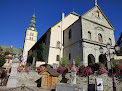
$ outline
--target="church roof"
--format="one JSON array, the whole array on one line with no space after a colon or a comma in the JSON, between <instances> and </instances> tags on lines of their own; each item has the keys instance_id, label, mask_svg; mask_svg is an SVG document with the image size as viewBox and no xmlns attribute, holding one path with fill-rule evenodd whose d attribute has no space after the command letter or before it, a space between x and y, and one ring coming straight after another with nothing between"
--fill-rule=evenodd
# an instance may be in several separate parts
<instances>
[{"instance_id":1,"label":"church roof","mask_svg":"<svg viewBox=\"0 0 122 91\"><path fill-rule=\"evenodd\" d=\"M19 55L22 51L22 49L13 47L11 50L10 46L0 45L1 48L3 49L2 52L6 52L4 51L9 50L10 54L16 54L17 52Z\"/></svg>"}]
</instances>

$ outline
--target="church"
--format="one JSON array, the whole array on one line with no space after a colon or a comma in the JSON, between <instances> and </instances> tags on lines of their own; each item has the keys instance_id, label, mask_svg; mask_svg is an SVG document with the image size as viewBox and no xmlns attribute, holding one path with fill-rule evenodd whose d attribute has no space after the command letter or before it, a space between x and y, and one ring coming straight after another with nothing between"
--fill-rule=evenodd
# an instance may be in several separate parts
<instances>
[{"instance_id":1,"label":"church","mask_svg":"<svg viewBox=\"0 0 122 91\"><path fill-rule=\"evenodd\" d=\"M41 58L38 58L38 61L45 61L45 63L47 63L51 65L57 64L58 65L61 58L63 57L68 58L69 62L72 62L73 58L75 60L78 55L80 55L81 60L81 64L85 65L86 66L97 62L106 63L107 57L106 59L105 55L101 54L99 50L100 47L103 47L105 53L107 51L106 44L109 42L111 45L111 51L114 51L115 40L114 35L114 28L112 24L110 22L97 3L97 1L95 1L95 6L88 11L82 15L80 15L73 11L66 16L64 15L66 14L62 13L62 20L57 23L48 29L42 37L37 41L37 31L35 28L35 14L32 18L33 21L30 22L30 28L26 30L26 34L24 46L24 51L23 51L26 55L27 56L31 54L36 52L36 55L40 56ZM42 55L39 51L40 49L44 49L45 56ZM44 48L40 47L44 44ZM33 36L30 34L33 33ZM42 56L43 57L45 58L42 59Z\"/></svg>"}]
</instances>

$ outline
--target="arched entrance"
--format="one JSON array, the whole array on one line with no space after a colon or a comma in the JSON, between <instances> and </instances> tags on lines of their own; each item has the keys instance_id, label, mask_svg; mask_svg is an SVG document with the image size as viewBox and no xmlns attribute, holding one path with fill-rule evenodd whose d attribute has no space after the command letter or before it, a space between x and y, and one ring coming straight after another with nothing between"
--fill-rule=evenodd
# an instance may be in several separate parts
<instances>
[{"instance_id":1,"label":"arched entrance","mask_svg":"<svg viewBox=\"0 0 122 91\"><path fill-rule=\"evenodd\" d=\"M91 54L89 54L88 57L88 66L92 65L95 61L95 57Z\"/></svg>"},{"instance_id":2,"label":"arched entrance","mask_svg":"<svg viewBox=\"0 0 122 91\"><path fill-rule=\"evenodd\" d=\"M100 54L99 58L99 62L105 64L106 64L107 60L106 55L102 54Z\"/></svg>"}]
</instances>

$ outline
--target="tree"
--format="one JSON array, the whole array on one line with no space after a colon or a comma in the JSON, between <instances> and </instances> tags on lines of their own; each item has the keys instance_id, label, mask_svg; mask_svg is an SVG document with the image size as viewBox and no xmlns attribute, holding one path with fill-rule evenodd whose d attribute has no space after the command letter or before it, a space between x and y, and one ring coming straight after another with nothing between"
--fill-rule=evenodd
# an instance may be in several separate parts
<instances>
[{"instance_id":1,"label":"tree","mask_svg":"<svg viewBox=\"0 0 122 91\"><path fill-rule=\"evenodd\" d=\"M0 57L0 67L1 67L5 64L6 60L4 59L6 59L5 54L4 56L1 52Z\"/></svg>"},{"instance_id":2,"label":"tree","mask_svg":"<svg viewBox=\"0 0 122 91\"><path fill-rule=\"evenodd\" d=\"M33 59L33 54L32 52L29 56L28 54L27 63L31 63L32 65Z\"/></svg>"}]
</instances>

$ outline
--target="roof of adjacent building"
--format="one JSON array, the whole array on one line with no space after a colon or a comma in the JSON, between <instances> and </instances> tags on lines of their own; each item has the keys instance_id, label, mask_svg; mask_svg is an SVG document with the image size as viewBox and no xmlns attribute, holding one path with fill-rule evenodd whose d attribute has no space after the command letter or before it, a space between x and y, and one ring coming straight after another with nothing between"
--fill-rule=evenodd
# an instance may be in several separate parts
<instances>
[{"instance_id":1,"label":"roof of adjacent building","mask_svg":"<svg viewBox=\"0 0 122 91\"><path fill-rule=\"evenodd\" d=\"M78 16L80 16L80 15L73 11L73 12L70 13Z\"/></svg>"},{"instance_id":2,"label":"roof of adjacent building","mask_svg":"<svg viewBox=\"0 0 122 91\"><path fill-rule=\"evenodd\" d=\"M41 74L46 71L50 73L51 75L55 76L59 76L60 74L56 71L54 70L56 69L51 68L47 68L40 73Z\"/></svg>"},{"instance_id":3,"label":"roof of adjacent building","mask_svg":"<svg viewBox=\"0 0 122 91\"><path fill-rule=\"evenodd\" d=\"M1 48L3 49L2 52L6 52L4 51L9 50L10 54L14 54L18 53L18 54L22 53L22 49L13 47L11 49L10 46L0 45Z\"/></svg>"}]
</instances>

